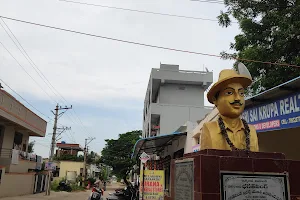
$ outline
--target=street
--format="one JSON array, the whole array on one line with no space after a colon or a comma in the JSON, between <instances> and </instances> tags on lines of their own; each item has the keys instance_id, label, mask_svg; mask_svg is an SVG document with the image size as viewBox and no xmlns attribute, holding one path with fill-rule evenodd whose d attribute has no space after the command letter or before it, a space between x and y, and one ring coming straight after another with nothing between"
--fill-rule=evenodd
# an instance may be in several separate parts
<instances>
[{"instance_id":1,"label":"street","mask_svg":"<svg viewBox=\"0 0 300 200\"><path fill-rule=\"evenodd\" d=\"M23 196L11 197L0 198L2 200L35 200L39 199L46 200L50 199L57 200L63 199L66 200L87 200L89 195L91 192L91 190L86 190L88 191L72 192L71 193L65 192L57 192L51 191L51 192L50 196L45 196L45 193L36 194ZM121 187L123 187L118 184L107 185L107 189L104 193L103 200L105 200L109 193L115 192L114 191L115 189Z\"/></svg>"}]
</instances>

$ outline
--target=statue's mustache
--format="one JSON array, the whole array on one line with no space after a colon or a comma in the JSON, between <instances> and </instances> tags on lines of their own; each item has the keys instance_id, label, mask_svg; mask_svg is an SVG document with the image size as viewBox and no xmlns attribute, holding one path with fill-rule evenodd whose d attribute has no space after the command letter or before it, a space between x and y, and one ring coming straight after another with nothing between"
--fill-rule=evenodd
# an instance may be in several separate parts
<instances>
[{"instance_id":1,"label":"statue's mustache","mask_svg":"<svg viewBox=\"0 0 300 200\"><path fill-rule=\"evenodd\" d=\"M238 100L233 101L235 102L230 102L231 105L238 104L240 106L242 106L244 104L242 103Z\"/></svg>"}]
</instances>

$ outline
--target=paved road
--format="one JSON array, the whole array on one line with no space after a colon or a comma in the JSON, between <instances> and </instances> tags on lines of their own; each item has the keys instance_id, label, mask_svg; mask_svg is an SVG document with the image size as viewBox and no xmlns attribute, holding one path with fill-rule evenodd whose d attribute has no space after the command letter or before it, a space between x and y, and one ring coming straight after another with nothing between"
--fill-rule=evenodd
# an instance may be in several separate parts
<instances>
[{"instance_id":1,"label":"paved road","mask_svg":"<svg viewBox=\"0 0 300 200\"><path fill-rule=\"evenodd\" d=\"M64 192L53 192L52 190L50 196L45 196L45 193L24 196L12 197L0 198L2 200L39 200L37 199L46 200L87 200L89 195L91 192L89 189L88 191L76 192L70 192L72 193ZM104 196L103 200L105 200L109 193L114 192L115 189L121 187L123 187L118 184L112 184L114 185L107 186L107 191L104 192Z\"/></svg>"}]
</instances>

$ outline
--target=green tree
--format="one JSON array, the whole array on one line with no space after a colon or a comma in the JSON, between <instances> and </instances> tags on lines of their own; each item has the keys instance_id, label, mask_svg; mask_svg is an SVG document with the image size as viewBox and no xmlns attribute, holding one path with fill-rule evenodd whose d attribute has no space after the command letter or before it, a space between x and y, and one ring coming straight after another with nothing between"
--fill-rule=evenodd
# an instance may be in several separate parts
<instances>
[{"instance_id":1,"label":"green tree","mask_svg":"<svg viewBox=\"0 0 300 200\"><path fill-rule=\"evenodd\" d=\"M104 180L106 181L108 177L107 176L108 172L107 174L107 167L106 166L102 166L101 164L101 169L99 177L99 179Z\"/></svg>"},{"instance_id":2,"label":"green tree","mask_svg":"<svg viewBox=\"0 0 300 200\"><path fill-rule=\"evenodd\" d=\"M97 153L96 153L92 151L87 155L87 163L90 164L95 164L97 161L97 157L98 157Z\"/></svg>"},{"instance_id":3,"label":"green tree","mask_svg":"<svg viewBox=\"0 0 300 200\"><path fill-rule=\"evenodd\" d=\"M29 141L28 148L28 153L33 153L34 151L34 149L35 141L31 141L30 143Z\"/></svg>"},{"instance_id":4,"label":"green tree","mask_svg":"<svg viewBox=\"0 0 300 200\"><path fill-rule=\"evenodd\" d=\"M137 130L129 132L122 134L120 134L118 140L110 139L105 140L106 144L102 151L102 156L100 162L112 167L113 168L112 173L116 175L116 176L120 178L124 178L135 163L135 162L131 157L135 143L137 142L137 140L141 138L142 131L140 130Z\"/></svg>"},{"instance_id":5,"label":"green tree","mask_svg":"<svg viewBox=\"0 0 300 200\"><path fill-rule=\"evenodd\" d=\"M238 23L242 33L234 37L235 42L230 44L230 48L236 52L232 54L224 52L221 53L224 59L234 57L251 60L269 61L275 63L287 63L293 65L300 65L300 0L266 0L262 1L252 0L223 0L227 10L222 12L218 17L220 26L229 27L232 23L231 18L233 17ZM300 75L300 70L296 67L272 65L268 64L251 62L244 62L249 70L254 80L249 92L252 95L273 87L292 79Z\"/></svg>"}]
</instances>

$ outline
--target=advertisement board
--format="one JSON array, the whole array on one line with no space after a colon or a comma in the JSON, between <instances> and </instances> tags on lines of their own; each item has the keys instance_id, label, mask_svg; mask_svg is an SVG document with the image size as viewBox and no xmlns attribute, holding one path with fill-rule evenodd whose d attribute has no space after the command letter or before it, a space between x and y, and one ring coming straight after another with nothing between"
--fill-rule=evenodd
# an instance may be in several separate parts
<instances>
[{"instance_id":1,"label":"advertisement board","mask_svg":"<svg viewBox=\"0 0 300 200\"><path fill-rule=\"evenodd\" d=\"M45 165L45 170L51 171L55 171L56 169L56 164L52 162L46 162Z\"/></svg>"},{"instance_id":2,"label":"advertisement board","mask_svg":"<svg viewBox=\"0 0 300 200\"><path fill-rule=\"evenodd\" d=\"M251 108L245 110L242 115L242 118L246 120L250 124L254 125L257 132L264 132L274 130L286 129L291 128L300 127L300 92L299 92L292 95L284 97L275 101L264 104Z\"/></svg>"},{"instance_id":3,"label":"advertisement board","mask_svg":"<svg viewBox=\"0 0 300 200\"><path fill-rule=\"evenodd\" d=\"M148 200L146 199L157 200L163 200L164 198L164 171L162 170L145 170L144 173L144 180L143 199Z\"/></svg>"}]
</instances>

